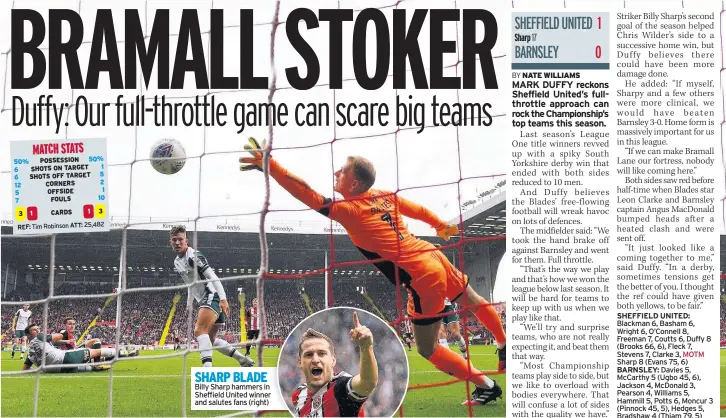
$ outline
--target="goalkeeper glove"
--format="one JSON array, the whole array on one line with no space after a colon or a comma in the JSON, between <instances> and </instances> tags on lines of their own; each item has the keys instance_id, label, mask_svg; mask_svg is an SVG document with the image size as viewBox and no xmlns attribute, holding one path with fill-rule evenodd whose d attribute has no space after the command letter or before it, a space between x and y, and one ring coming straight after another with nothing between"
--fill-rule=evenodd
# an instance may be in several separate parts
<instances>
[{"instance_id":1,"label":"goalkeeper glove","mask_svg":"<svg viewBox=\"0 0 726 418\"><path fill-rule=\"evenodd\" d=\"M262 146L257 142L255 138L251 137L249 139L250 144L245 144L244 149L248 151L253 157L244 157L239 159L240 165L240 170L243 171L255 170L262 171L262 163L263 152L267 144L263 141Z\"/></svg>"},{"instance_id":2,"label":"goalkeeper glove","mask_svg":"<svg viewBox=\"0 0 726 418\"><path fill-rule=\"evenodd\" d=\"M459 230L457 225L448 225L442 222L436 229L437 235L446 241L449 241L452 236L458 235Z\"/></svg>"}]
</instances>

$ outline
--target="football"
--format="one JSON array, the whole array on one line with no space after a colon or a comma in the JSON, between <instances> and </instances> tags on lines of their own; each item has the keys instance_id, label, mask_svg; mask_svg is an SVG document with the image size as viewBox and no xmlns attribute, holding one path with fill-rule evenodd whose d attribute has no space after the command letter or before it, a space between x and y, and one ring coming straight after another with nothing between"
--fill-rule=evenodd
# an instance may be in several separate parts
<instances>
[{"instance_id":1,"label":"football","mask_svg":"<svg viewBox=\"0 0 726 418\"><path fill-rule=\"evenodd\" d=\"M152 167L159 173L169 175L179 172L185 166L186 153L184 148L176 139L166 138L158 141L152 146L150 155Z\"/></svg>"}]
</instances>

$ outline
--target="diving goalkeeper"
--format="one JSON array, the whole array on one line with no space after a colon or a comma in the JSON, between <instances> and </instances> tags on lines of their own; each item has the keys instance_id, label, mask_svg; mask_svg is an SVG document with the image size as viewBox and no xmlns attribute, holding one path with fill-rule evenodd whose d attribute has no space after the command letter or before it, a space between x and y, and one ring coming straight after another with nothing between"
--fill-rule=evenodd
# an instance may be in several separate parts
<instances>
[{"instance_id":1,"label":"diving goalkeeper","mask_svg":"<svg viewBox=\"0 0 726 418\"><path fill-rule=\"evenodd\" d=\"M407 310L412 319L418 352L441 371L469 381L477 386L471 396L473 404L485 404L502 397L502 389L491 379L472 367L470 371L468 362L458 354L441 346L437 342L442 317L429 317L444 312L446 297L454 303L464 294L469 305L480 305L488 303L468 285L468 278L451 264L445 256L432 244L415 237L408 232L403 221L403 215L425 222L436 229L438 235L445 240L458 233L458 228L445 222L426 208L390 192L372 189L375 179L375 168L369 160L361 157L348 157L344 166L335 173L335 191L343 196L343 200L332 200L317 193L304 181L289 172L270 156L269 173L282 187L307 206L342 225L359 251L369 260L378 260L373 263L395 286L397 263L399 280L407 287L408 296ZM471 307L471 311L496 339L499 356L499 369L504 371L506 359L505 351L506 337L499 315L491 305ZM240 171L262 170L264 145L260 146L253 137L245 147L252 156L240 158Z\"/></svg>"}]
</instances>

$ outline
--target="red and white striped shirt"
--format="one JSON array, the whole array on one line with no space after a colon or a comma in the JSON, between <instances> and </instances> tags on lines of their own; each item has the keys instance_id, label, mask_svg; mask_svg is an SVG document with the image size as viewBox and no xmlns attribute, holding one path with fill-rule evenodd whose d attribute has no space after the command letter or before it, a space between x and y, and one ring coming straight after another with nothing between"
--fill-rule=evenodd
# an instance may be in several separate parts
<instances>
[{"instance_id":1,"label":"red and white striped shirt","mask_svg":"<svg viewBox=\"0 0 726 418\"><path fill-rule=\"evenodd\" d=\"M402 332L407 333L412 333L411 322L410 320L406 320L401 323Z\"/></svg>"},{"instance_id":2,"label":"red and white striped shirt","mask_svg":"<svg viewBox=\"0 0 726 418\"><path fill-rule=\"evenodd\" d=\"M259 321L258 308L256 307L251 307L247 310L248 330L252 330L256 331L259 330Z\"/></svg>"},{"instance_id":3,"label":"red and white striped shirt","mask_svg":"<svg viewBox=\"0 0 726 418\"><path fill-rule=\"evenodd\" d=\"M344 371L333 377L328 384L321 388L314 394L309 394L306 385L301 385L293 392L292 399L296 417L349 417L364 416L362 407L367 397L363 397L354 392L351 385L352 376Z\"/></svg>"}]
</instances>

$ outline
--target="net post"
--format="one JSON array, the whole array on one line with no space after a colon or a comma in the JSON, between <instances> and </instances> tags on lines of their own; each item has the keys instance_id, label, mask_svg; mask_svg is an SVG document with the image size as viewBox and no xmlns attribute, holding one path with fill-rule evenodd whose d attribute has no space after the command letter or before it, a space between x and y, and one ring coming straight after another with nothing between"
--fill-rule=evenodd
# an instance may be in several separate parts
<instances>
[{"instance_id":1,"label":"net post","mask_svg":"<svg viewBox=\"0 0 726 418\"><path fill-rule=\"evenodd\" d=\"M187 325L186 339L187 343L187 347L184 352L183 356L182 373L182 382L181 417L187 417L186 396L186 386L187 384L186 375L188 355L190 354L190 350L193 333L192 325L193 315L193 305L191 297L190 287L186 287L187 292L186 303Z\"/></svg>"},{"instance_id":2,"label":"net post","mask_svg":"<svg viewBox=\"0 0 726 418\"><path fill-rule=\"evenodd\" d=\"M263 153L263 162L262 166L264 179L265 195L265 199L261 213L259 229L261 257L260 266L260 270L256 280L257 295L258 303L258 315L259 326L258 347L257 354L259 367L264 366L263 355L264 345L263 341L267 338L267 334L264 303L264 280L269 264L269 257L267 239L265 228L265 223L266 217L269 211L270 199L270 151L272 150L274 139L274 124L270 124L268 132L268 141ZM272 104L274 96L276 90L277 76L275 65L275 42L277 29L279 24L280 0L275 1L275 7L270 36L270 64L272 76L268 97L268 104ZM260 411L256 411L254 415L258 417L262 415Z\"/></svg>"},{"instance_id":3,"label":"net post","mask_svg":"<svg viewBox=\"0 0 726 418\"><path fill-rule=\"evenodd\" d=\"M6 299L7 293L8 280L9 276L9 271L10 263L8 263L6 267L5 281L5 285L3 291L3 299Z\"/></svg>"},{"instance_id":4,"label":"net post","mask_svg":"<svg viewBox=\"0 0 726 418\"><path fill-rule=\"evenodd\" d=\"M127 241L127 228L123 228L122 233L122 238L120 258L119 285L116 294L117 304L116 321L115 344L115 354L112 361L112 365L116 363L120 352L119 346L120 342L121 322L121 315L123 294L126 287L126 281L127 259L126 255ZM113 414L113 377L114 369L112 366L109 371L108 400L108 406L107 413L110 418Z\"/></svg>"},{"instance_id":5,"label":"net post","mask_svg":"<svg viewBox=\"0 0 726 418\"><path fill-rule=\"evenodd\" d=\"M50 250L49 273L49 293L44 303L43 318L43 326L40 332L44 340L47 335L49 308L49 302L53 299L54 289L55 252L56 234L51 234L50 239ZM36 370L36 375L34 395L33 406L33 416L38 417L38 400L39 396L40 374L46 365L45 346L44 346L42 359L41 362L41 367Z\"/></svg>"},{"instance_id":6,"label":"net post","mask_svg":"<svg viewBox=\"0 0 726 418\"><path fill-rule=\"evenodd\" d=\"M329 293L331 290L331 288L329 280L330 280L329 269L327 269L328 261L328 254L326 250L324 254L325 256L325 260L324 260L326 268L325 272L324 273L324 289L325 307L328 308L330 307L329 300ZM331 233L332 235L332 230Z\"/></svg>"}]
</instances>

